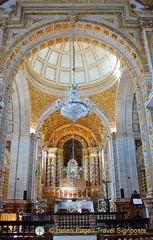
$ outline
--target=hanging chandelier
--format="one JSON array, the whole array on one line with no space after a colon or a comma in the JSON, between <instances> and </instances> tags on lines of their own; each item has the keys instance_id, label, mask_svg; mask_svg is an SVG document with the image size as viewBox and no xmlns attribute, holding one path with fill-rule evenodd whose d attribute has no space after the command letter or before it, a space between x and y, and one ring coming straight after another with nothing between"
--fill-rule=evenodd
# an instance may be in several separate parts
<instances>
[{"instance_id":1,"label":"hanging chandelier","mask_svg":"<svg viewBox=\"0 0 153 240\"><path fill-rule=\"evenodd\" d=\"M55 106L55 110L61 109L61 114L66 117L70 119L74 122L78 119L90 113L91 111L95 106L95 104L94 103L90 101L88 97L82 98L80 98L80 87L77 87L79 86L75 84L75 55L74 36L74 28L76 20L76 14L71 14L70 17L73 33L73 69L72 67L73 74L73 78L72 85L67 88L67 93L68 97L67 101L64 101L58 98L56 101Z\"/></svg>"}]
</instances>

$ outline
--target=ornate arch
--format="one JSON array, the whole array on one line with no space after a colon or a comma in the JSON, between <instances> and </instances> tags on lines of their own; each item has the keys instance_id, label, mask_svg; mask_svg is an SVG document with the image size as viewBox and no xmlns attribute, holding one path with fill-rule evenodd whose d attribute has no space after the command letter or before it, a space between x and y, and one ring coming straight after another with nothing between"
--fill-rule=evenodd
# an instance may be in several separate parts
<instances>
[{"instance_id":1,"label":"ornate arch","mask_svg":"<svg viewBox=\"0 0 153 240\"><path fill-rule=\"evenodd\" d=\"M10 45L6 55L7 56L6 63L4 68L4 72L7 78L12 82L20 68L27 59L35 53L44 48L64 41L71 41L72 30L69 22L66 20L61 22L48 23L40 25L33 29L25 33L11 45ZM123 66L125 66L129 71L132 77L132 79L140 77L143 71L143 67L141 63L141 59L137 56L141 53L137 46L132 43L131 40L126 38L126 40L122 37L122 33L115 31L115 29L111 30L109 26L104 26L101 24L91 22L83 21L77 21L75 29L75 36L77 41L80 41L94 44L106 49L118 57L121 61Z\"/></svg>"},{"instance_id":2,"label":"ornate arch","mask_svg":"<svg viewBox=\"0 0 153 240\"><path fill-rule=\"evenodd\" d=\"M50 139L50 147L54 147L52 146L52 142L54 142L54 145L59 148L63 148L64 143L69 139L72 139L73 137L77 140L80 141L84 148L91 147L93 147L98 146L98 142L92 131L86 127L79 124L75 123L75 125L71 124L68 124L61 127L55 130Z\"/></svg>"}]
</instances>

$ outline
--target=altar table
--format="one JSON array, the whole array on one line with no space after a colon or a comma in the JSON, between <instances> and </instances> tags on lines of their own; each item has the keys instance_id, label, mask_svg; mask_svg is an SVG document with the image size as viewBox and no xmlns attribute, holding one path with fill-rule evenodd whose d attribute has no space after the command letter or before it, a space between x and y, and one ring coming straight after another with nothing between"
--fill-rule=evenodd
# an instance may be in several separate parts
<instances>
[{"instance_id":1,"label":"altar table","mask_svg":"<svg viewBox=\"0 0 153 240\"><path fill-rule=\"evenodd\" d=\"M72 208L76 209L75 208L79 209L83 210L81 209L86 209L90 211L88 212L94 212L93 202L91 201L65 201L63 202L59 203L61 204L55 204L54 211L56 212L61 209L74 209Z\"/></svg>"}]
</instances>

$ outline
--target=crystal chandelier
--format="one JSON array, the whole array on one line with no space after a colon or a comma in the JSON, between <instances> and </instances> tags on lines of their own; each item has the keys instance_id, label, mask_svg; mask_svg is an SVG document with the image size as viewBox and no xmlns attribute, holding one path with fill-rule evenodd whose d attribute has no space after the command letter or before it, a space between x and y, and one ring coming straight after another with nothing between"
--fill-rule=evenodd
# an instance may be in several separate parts
<instances>
[{"instance_id":1,"label":"crystal chandelier","mask_svg":"<svg viewBox=\"0 0 153 240\"><path fill-rule=\"evenodd\" d=\"M78 119L90 113L91 111L95 106L95 104L90 101L88 97L82 98L80 98L80 89L77 85L73 84L75 83L75 55L74 36L74 28L76 19L76 15L71 14L73 15L70 16L70 20L72 24L73 34L73 69L72 67L73 75L73 79L72 86L70 86L67 88L67 92L68 98L65 102L60 99L57 99L55 105L55 110L61 109L61 114L66 117L70 119L74 122Z\"/></svg>"}]
</instances>

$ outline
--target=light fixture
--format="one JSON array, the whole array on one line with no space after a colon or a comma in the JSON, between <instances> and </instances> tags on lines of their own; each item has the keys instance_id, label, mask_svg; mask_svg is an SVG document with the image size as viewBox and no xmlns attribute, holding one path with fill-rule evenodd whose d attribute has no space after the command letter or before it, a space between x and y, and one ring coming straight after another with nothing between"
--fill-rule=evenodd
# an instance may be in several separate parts
<instances>
[{"instance_id":1,"label":"light fixture","mask_svg":"<svg viewBox=\"0 0 153 240\"><path fill-rule=\"evenodd\" d=\"M75 55L74 36L74 29L76 21L76 14L71 14L70 16L70 20L73 32L73 69L72 67L73 74L72 85L67 88L68 101L62 101L62 100L58 98L56 101L55 106L55 110L61 109L61 114L66 117L70 119L74 122L78 119L90 113L91 111L95 106L95 104L94 103L90 101L88 97L82 98L80 98L80 86L79 88L77 84L75 84Z\"/></svg>"}]
</instances>

